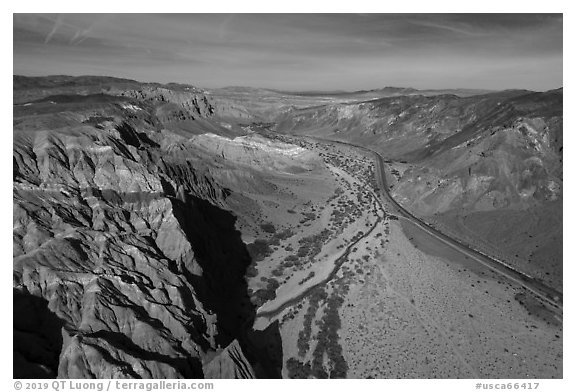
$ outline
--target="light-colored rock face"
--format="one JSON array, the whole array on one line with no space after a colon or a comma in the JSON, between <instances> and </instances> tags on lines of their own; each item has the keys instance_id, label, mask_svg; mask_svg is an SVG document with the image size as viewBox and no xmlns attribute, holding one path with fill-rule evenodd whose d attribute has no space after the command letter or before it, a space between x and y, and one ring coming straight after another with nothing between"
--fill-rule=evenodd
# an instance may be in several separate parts
<instances>
[{"instance_id":1,"label":"light-colored rock face","mask_svg":"<svg viewBox=\"0 0 576 392\"><path fill-rule=\"evenodd\" d=\"M255 378L254 372L248 363L237 340L235 340L208 363L203 367L205 377L212 379L224 378L241 379L250 379Z\"/></svg>"},{"instance_id":2,"label":"light-colored rock face","mask_svg":"<svg viewBox=\"0 0 576 392\"><path fill-rule=\"evenodd\" d=\"M304 148L278 140L299 140L278 136L268 139L253 133L272 129L340 140L370 147L392 159L391 168L396 170L393 195L409 209L457 238L464 233L473 246L476 233L488 244L516 256L513 265L556 287L562 282L562 133L561 92L538 94L515 92L465 98L449 95L429 97L403 91L393 92L390 98L361 102L352 98L314 97L294 98L278 92L242 90L229 97L227 92L205 92L190 86L146 84L117 79L56 77L43 79L15 78L13 167L14 377L119 378L248 378L280 374L288 352L294 352L301 330L280 331L278 322L261 332L250 328L256 311L247 294L257 301L268 301L280 286L274 279L248 287L245 278L250 258L242 238L255 244L259 232L251 227L286 207L304 174L315 179L305 194L307 202L332 198L322 170L339 170L326 154L315 156L313 144L303 143ZM324 342L313 357L322 360L323 351L334 364L344 364L326 344L343 338L333 330L326 341L327 320L310 324ZM388 249L398 267L414 258ZM370 285L364 265L353 274L363 286ZM356 207L366 202L359 195L345 203ZM291 204L283 217L294 215L301 204ZM342 175L372 177L371 170ZM414 270L407 268L406 282L412 282ZM373 318L365 303L357 309ZM338 150L347 168L349 155ZM405 347L398 345L400 358L405 358ZM268 267L264 274L283 273ZM331 374L346 374L346 366ZM368 258L368 241L361 250ZM380 336L380 321L373 331ZM388 225L379 235L389 235ZM249 233L242 237L236 227ZM375 280L378 291L383 282Z\"/></svg>"},{"instance_id":3,"label":"light-colored rock face","mask_svg":"<svg viewBox=\"0 0 576 392\"><path fill-rule=\"evenodd\" d=\"M14 285L24 292L46 299L50 310L64 322L64 337L58 370L58 377L198 377L202 375L197 363L203 352L214 345L215 334L208 327L216 322L198 299L197 290L184 276L184 271L201 276L202 268L197 264L192 246L174 214L173 202L164 194L159 175L143 165L135 147L127 146L123 151L89 142L92 135L73 137L39 133L26 153L21 148L19 156L31 171L26 176L19 171L20 164L16 165L17 174L14 184ZM191 329L192 324L208 330L204 332ZM78 145L93 146L81 150Z\"/></svg>"},{"instance_id":4,"label":"light-colored rock face","mask_svg":"<svg viewBox=\"0 0 576 392\"><path fill-rule=\"evenodd\" d=\"M526 209L561 198L562 170L561 156L551 142L549 125L541 119L527 120L523 119L515 122L509 127L494 130L488 135L480 135L426 161L426 165L416 165L404 175L402 180L394 190L394 194L401 198L420 214L427 215L464 207L471 212L479 210L489 210L501 208L504 202L506 208Z\"/></svg>"},{"instance_id":5,"label":"light-colored rock face","mask_svg":"<svg viewBox=\"0 0 576 392\"><path fill-rule=\"evenodd\" d=\"M198 378L206 376L202 366L204 358L241 335L250 311L239 313L235 303L241 300L241 285L247 253L234 228L234 217L222 208L229 191L217 183L205 168L196 165L193 151L170 153L128 123L120 123L111 118L118 115L113 106L110 119L93 126L36 131L15 130L13 154L14 169L13 196L13 276L16 304L23 312L15 311L15 375L71 378ZM253 371L238 345L232 345L221 360L223 368L210 370L210 375L216 377L253 377ZM123 107L125 111L144 112L145 103ZM180 95L161 90L162 96L177 100ZM40 314L37 319L30 319L29 308ZM218 303L230 303L229 313ZM30 120L33 116L26 115L20 118Z\"/></svg>"},{"instance_id":6,"label":"light-colored rock face","mask_svg":"<svg viewBox=\"0 0 576 392\"><path fill-rule=\"evenodd\" d=\"M171 211L171 204L168 199L155 201L145 208L124 207L115 211L109 204L93 197L92 205L77 206L82 202L81 190L77 201L72 202L59 195L46 195L43 190L29 190L23 195L16 187L15 245L22 253L14 259L15 286L33 295L46 298L50 309L60 318L66 320L64 330L67 335L63 347L58 375L62 377L82 377L91 374L106 378L107 364L117 362L122 364L109 375L138 375L144 377L193 374L192 367L168 370L145 361L127 357L110 339L126 336L144 352L165 352L168 347L186 344L186 349L181 352L170 350L168 355L178 358L192 354L199 355L201 349L186 329L195 318L202 319L205 311L198 302L195 309L186 309L184 292L175 289L188 291L188 296L195 297L195 290L176 271L175 259L186 259L192 269L194 255L189 246L181 246L184 236ZM146 231L161 238L156 245L145 237ZM35 215L33 209L49 209L49 215L43 217ZM172 261L162 254L162 247L169 248ZM131 219L121 219L118 215L130 210ZM173 237L171 244L162 243L164 237ZM37 230L27 230L40 226L42 235L35 235ZM99 342L104 346L104 352L94 348ZM103 330L111 335L91 336ZM134 363L140 364L141 372L134 371ZM160 322L164 330L160 333L155 322Z\"/></svg>"},{"instance_id":7,"label":"light-colored rock face","mask_svg":"<svg viewBox=\"0 0 576 392\"><path fill-rule=\"evenodd\" d=\"M209 133L192 137L189 143L221 157L228 161L243 165L247 167L258 169L266 171L270 170L280 172L292 173L312 170L321 162L314 153L299 146L272 140L254 134L245 136L236 137L232 139Z\"/></svg>"}]
</instances>

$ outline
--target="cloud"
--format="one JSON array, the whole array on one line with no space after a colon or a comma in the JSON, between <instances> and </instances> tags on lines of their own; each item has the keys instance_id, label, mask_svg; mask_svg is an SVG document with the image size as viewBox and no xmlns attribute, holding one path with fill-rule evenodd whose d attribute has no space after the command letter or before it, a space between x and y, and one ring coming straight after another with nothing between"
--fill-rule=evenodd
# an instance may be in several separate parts
<instances>
[{"instance_id":1,"label":"cloud","mask_svg":"<svg viewBox=\"0 0 576 392\"><path fill-rule=\"evenodd\" d=\"M235 14L231 14L226 17L226 18L220 25L218 31L219 29L219 33L218 33L220 40L224 40L227 38L229 26L234 18Z\"/></svg>"},{"instance_id":2,"label":"cloud","mask_svg":"<svg viewBox=\"0 0 576 392\"><path fill-rule=\"evenodd\" d=\"M454 25L440 23L440 22L429 21L419 20L408 20L409 23L421 26L428 27L440 30L444 30L461 35L477 37L478 36L490 35L484 31L472 30L472 29Z\"/></svg>"},{"instance_id":3,"label":"cloud","mask_svg":"<svg viewBox=\"0 0 576 392\"><path fill-rule=\"evenodd\" d=\"M14 14L14 71L32 74L60 73L87 74L95 72L145 80L188 82L209 87L213 85L254 85L288 89L297 85L301 88L336 89L369 88L384 85L409 85L417 87L471 87L488 88L491 80L500 82L502 88L516 86L538 89L545 85L553 87L562 81L562 15L420 14L332 14L126 14L112 15L75 14L57 15ZM538 70L544 77L534 77ZM501 81L510 81L510 86Z\"/></svg>"},{"instance_id":4,"label":"cloud","mask_svg":"<svg viewBox=\"0 0 576 392\"><path fill-rule=\"evenodd\" d=\"M72 44L77 45L84 41L91 33L96 27L105 23L114 18L114 15L108 15L97 18L94 22L90 23L88 27L82 29L78 29L74 35L69 42Z\"/></svg>"},{"instance_id":5,"label":"cloud","mask_svg":"<svg viewBox=\"0 0 576 392\"><path fill-rule=\"evenodd\" d=\"M44 42L46 44L48 44L54 35L61 26L62 26L64 17L60 14L58 14L51 31L46 35Z\"/></svg>"}]
</instances>

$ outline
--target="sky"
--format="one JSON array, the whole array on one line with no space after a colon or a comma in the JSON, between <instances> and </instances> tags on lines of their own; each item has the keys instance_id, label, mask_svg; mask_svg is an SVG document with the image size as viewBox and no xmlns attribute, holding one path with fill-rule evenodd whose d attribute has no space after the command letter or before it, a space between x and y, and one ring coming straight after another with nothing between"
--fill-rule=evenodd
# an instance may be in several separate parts
<instances>
[{"instance_id":1,"label":"sky","mask_svg":"<svg viewBox=\"0 0 576 392\"><path fill-rule=\"evenodd\" d=\"M562 87L563 19L561 14L318 14L13 14L13 74L33 76L54 75L106 75L146 81L187 83L200 87L248 86L298 91L319 90L327 91L373 89L388 86L428 89L457 88L501 89L520 88L541 91Z\"/></svg>"}]
</instances>

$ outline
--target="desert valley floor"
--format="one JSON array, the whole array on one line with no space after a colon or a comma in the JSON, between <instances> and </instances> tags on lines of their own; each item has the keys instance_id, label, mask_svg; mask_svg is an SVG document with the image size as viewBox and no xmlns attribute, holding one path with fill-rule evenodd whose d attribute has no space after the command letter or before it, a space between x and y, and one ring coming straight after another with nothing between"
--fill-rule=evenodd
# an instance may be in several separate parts
<instances>
[{"instance_id":1,"label":"desert valley floor","mask_svg":"<svg viewBox=\"0 0 576 392\"><path fill-rule=\"evenodd\" d=\"M14 377L110 378L251 377L322 378L562 378L562 89L539 93L520 90L499 92L378 90L346 94L297 95L269 90L240 88L205 90L186 85L141 83L123 79L92 77L14 77L14 187Z\"/></svg>"}]
</instances>

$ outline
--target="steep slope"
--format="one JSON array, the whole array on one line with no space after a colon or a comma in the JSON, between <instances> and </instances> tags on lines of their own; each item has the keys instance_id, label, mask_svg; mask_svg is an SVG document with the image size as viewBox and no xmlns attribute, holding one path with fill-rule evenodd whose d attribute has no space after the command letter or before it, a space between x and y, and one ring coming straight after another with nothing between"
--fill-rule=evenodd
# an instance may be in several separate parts
<instances>
[{"instance_id":1,"label":"steep slope","mask_svg":"<svg viewBox=\"0 0 576 392\"><path fill-rule=\"evenodd\" d=\"M269 170L276 172L296 173L311 170L320 163L319 159L310 151L298 146L268 139L256 134L238 137L231 139L212 134L203 134L191 138L190 140L195 146L211 153L236 162L247 167L259 169L264 171Z\"/></svg>"},{"instance_id":2,"label":"steep slope","mask_svg":"<svg viewBox=\"0 0 576 392\"><path fill-rule=\"evenodd\" d=\"M418 216L426 217L452 235L518 266L560 289L562 284L562 95L562 88L543 93L515 90L462 98L452 95L430 96L400 96L365 102L322 106L292 110L278 116L276 130L283 132L311 135L327 139L338 140L369 147L396 161L391 167L394 196Z\"/></svg>"},{"instance_id":3,"label":"steep slope","mask_svg":"<svg viewBox=\"0 0 576 392\"><path fill-rule=\"evenodd\" d=\"M231 191L214 179L192 147L184 153L162 148L164 137L156 129L163 124L154 111L155 101L145 97L127 98L99 94L80 97L55 98L14 109L13 184L14 210L13 233L15 377L112 378L196 378L205 376L204 360L219 361L226 365L206 371L212 377L254 377L253 365L261 371L260 376L273 376L264 353L250 342L250 327L254 312L248 296L244 277L250 258L225 202ZM36 309L37 319L30 318L29 309Z\"/></svg>"},{"instance_id":4,"label":"steep slope","mask_svg":"<svg viewBox=\"0 0 576 392\"><path fill-rule=\"evenodd\" d=\"M114 102L125 102L119 105L128 112L128 117L147 115L153 118L157 129L165 128L186 136L192 134L210 132L227 136L241 134L242 129L218 120L213 102L206 92L193 86L177 84L140 83L135 81L115 78L90 76L76 77L63 76L35 77L14 76L14 96L15 110L50 112L55 110L63 114L63 107L49 108L56 103L70 105L69 111L74 112L81 111L86 112L99 101Z\"/></svg>"},{"instance_id":5,"label":"steep slope","mask_svg":"<svg viewBox=\"0 0 576 392\"><path fill-rule=\"evenodd\" d=\"M494 120L505 114L510 108L501 104L510 96L523 95L522 91L512 91L505 93L496 93L466 98L461 98L455 95L443 95L431 96L415 95L390 97L368 101L319 106L301 109L294 109L277 117L276 131L300 134L312 134L318 136L372 147L390 157L419 158L432 146L442 144L444 140L458 134L466 138L471 136L488 121Z\"/></svg>"},{"instance_id":6,"label":"steep slope","mask_svg":"<svg viewBox=\"0 0 576 392\"><path fill-rule=\"evenodd\" d=\"M188 85L143 83L110 77L15 78L13 136L13 185L14 377L215 378L286 377L562 377L562 321L543 311L525 291L391 215L378 195L377 169L372 155L352 147L278 133L307 134L365 145L386 155L391 193L409 210L454 237L496 256L561 290L562 156L562 90L540 93L509 91L466 97L453 94L426 96L410 89L387 89L359 92L359 96L386 94L390 97L360 102L349 96L285 93L259 89L235 88L206 91Z\"/></svg>"},{"instance_id":7,"label":"steep slope","mask_svg":"<svg viewBox=\"0 0 576 392\"><path fill-rule=\"evenodd\" d=\"M248 379L255 378L255 375L252 369L248 366L240 366L246 364L246 360L237 341L235 341L228 346L211 361L204 366L204 373L207 378L232 378L237 379L241 378Z\"/></svg>"},{"instance_id":8,"label":"steep slope","mask_svg":"<svg viewBox=\"0 0 576 392\"><path fill-rule=\"evenodd\" d=\"M217 114L232 121L238 121L243 123L258 122L274 122L280 114L289 112L294 109L300 109L323 105L350 103L372 100L376 100L387 97L410 96L433 96L452 95L463 97L485 94L490 91L482 90L449 89L445 90L420 90L409 88L386 87L379 89L356 91L351 92L343 91L307 91L301 92L272 90L268 89L244 87L227 87L225 88L206 90L206 94L210 96L215 104L215 109Z\"/></svg>"}]
</instances>

